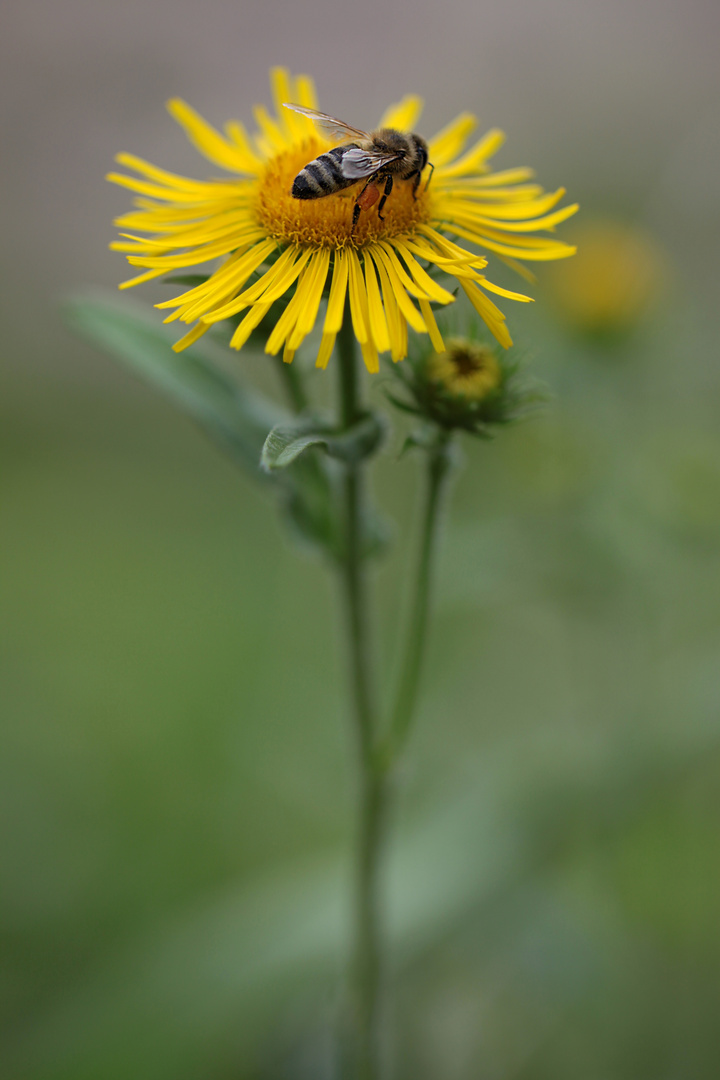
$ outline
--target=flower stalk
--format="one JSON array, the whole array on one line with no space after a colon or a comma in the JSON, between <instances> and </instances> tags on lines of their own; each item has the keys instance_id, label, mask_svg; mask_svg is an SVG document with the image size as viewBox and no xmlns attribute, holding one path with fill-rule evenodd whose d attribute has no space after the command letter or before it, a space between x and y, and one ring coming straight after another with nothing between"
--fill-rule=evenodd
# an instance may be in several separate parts
<instances>
[{"instance_id":1,"label":"flower stalk","mask_svg":"<svg viewBox=\"0 0 720 1080\"><path fill-rule=\"evenodd\" d=\"M451 431L437 427L432 443L426 448L427 462L426 486L420 546L405 647L393 708L390 717L388 731L378 751L378 761L383 772L389 772L400 756L410 732L419 690L422 664L427 633L433 570L440 529L440 522L445 493L453 462L453 447Z\"/></svg>"},{"instance_id":2,"label":"flower stalk","mask_svg":"<svg viewBox=\"0 0 720 1080\"><path fill-rule=\"evenodd\" d=\"M357 1080L378 1080L381 1074L382 939L379 888L387 789L384 776L377 766L375 750L377 717L372 697L366 576L362 546L364 514L363 462L349 461L344 463L343 489L345 522L342 572L349 655L349 669L354 722L358 748L360 801L355 876L353 987L353 1039ZM351 322L347 319L338 337L339 369L339 408L341 427L348 431L362 416L358 379L358 362Z\"/></svg>"},{"instance_id":3,"label":"flower stalk","mask_svg":"<svg viewBox=\"0 0 720 1080\"><path fill-rule=\"evenodd\" d=\"M359 764L359 813L355 876L353 1028L357 1080L378 1080L382 1075L382 1041L385 955L382 923L381 868L393 775L410 731L418 694L427 630L433 566L447 481L452 468L452 433L437 427L432 442L426 446L427 476L420 546L408 630L398 686L387 730L381 733L372 693L366 579L362 546L364 486L363 463L351 461L344 464L345 545L342 569L350 662L350 675ZM342 330L338 338L340 415L342 429L347 430L363 417L358 388L358 360L353 333Z\"/></svg>"}]
</instances>

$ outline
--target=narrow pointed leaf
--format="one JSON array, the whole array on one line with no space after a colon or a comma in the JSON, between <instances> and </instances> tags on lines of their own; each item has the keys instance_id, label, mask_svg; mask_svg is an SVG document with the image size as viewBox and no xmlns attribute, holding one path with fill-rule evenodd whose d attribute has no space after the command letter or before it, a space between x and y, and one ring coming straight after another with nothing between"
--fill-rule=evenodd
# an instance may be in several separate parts
<instances>
[{"instance_id":1,"label":"narrow pointed leaf","mask_svg":"<svg viewBox=\"0 0 720 1080\"><path fill-rule=\"evenodd\" d=\"M83 337L123 362L156 387L197 422L228 452L257 476L257 464L268 430L288 415L268 399L224 370L220 351L211 340L204 338L181 353L174 353L171 347L178 335L158 322L156 315L135 304L98 293L74 298L65 305L65 317L68 324Z\"/></svg>"}]
</instances>

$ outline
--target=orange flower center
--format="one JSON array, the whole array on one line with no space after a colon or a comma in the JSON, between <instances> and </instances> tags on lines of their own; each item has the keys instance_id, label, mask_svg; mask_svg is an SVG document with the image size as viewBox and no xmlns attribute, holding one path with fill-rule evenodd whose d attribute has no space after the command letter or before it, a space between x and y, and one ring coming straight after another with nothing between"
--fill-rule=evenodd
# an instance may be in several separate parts
<instances>
[{"instance_id":1,"label":"orange flower center","mask_svg":"<svg viewBox=\"0 0 720 1080\"><path fill-rule=\"evenodd\" d=\"M412 180L396 180L383 210L383 221L378 216L379 199L371 208L361 210L355 229L351 235L353 208L366 182L362 180L343 190L315 199L297 199L290 195L294 179L303 168L332 145L317 138L311 138L280 153L269 161L259 183L254 207L258 220L268 235L284 243L297 243L303 246L341 248L349 244L358 247L414 230L417 226L430 220L430 198L424 176L414 197ZM381 180L379 186L381 196L385 182Z\"/></svg>"}]
</instances>

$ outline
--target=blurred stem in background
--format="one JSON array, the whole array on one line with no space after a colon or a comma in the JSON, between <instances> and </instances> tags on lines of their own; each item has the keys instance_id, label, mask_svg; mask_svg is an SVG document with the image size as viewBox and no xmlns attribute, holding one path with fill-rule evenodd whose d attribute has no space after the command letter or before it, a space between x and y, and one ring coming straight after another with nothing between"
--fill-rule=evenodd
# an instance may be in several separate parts
<instances>
[{"instance_id":1,"label":"blurred stem in background","mask_svg":"<svg viewBox=\"0 0 720 1080\"><path fill-rule=\"evenodd\" d=\"M427 449L428 477L418 565L397 693L387 732L380 732L372 687L370 635L364 546L365 522L364 460L344 463L344 502L345 542L343 552L343 591L348 637L349 663L360 771L359 796L360 801L355 878L354 979L354 1046L357 1080L380 1080L383 1074L384 974L386 962L382 921L381 869L393 772L410 730L417 697L427 626L432 565L445 484L451 465L450 433L439 428ZM349 311L338 339L339 369L339 409L342 429L346 431L363 419L358 383L359 364Z\"/></svg>"}]
</instances>

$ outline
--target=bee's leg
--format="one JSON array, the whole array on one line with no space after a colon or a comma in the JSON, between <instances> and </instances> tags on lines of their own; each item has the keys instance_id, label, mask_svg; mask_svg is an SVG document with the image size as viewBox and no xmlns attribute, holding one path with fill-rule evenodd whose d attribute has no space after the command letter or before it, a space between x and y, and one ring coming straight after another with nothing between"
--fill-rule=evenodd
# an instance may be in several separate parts
<instances>
[{"instance_id":1,"label":"bee's leg","mask_svg":"<svg viewBox=\"0 0 720 1080\"><path fill-rule=\"evenodd\" d=\"M385 203L393 188L393 176L389 175L386 179L385 184L384 191L378 206L378 217L380 220L384 220L382 213Z\"/></svg>"},{"instance_id":2,"label":"bee's leg","mask_svg":"<svg viewBox=\"0 0 720 1080\"><path fill-rule=\"evenodd\" d=\"M421 180L422 170L418 170L418 171L414 176L413 187L412 191L414 200L417 196L417 191ZM424 190L426 191L429 185L434 169L434 165L428 162L430 171Z\"/></svg>"}]
</instances>

